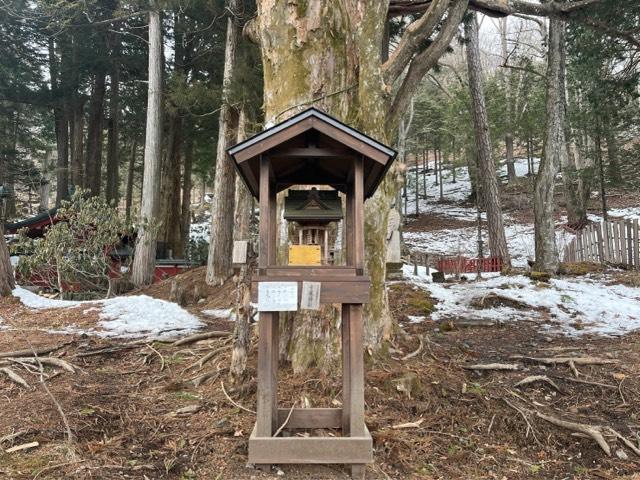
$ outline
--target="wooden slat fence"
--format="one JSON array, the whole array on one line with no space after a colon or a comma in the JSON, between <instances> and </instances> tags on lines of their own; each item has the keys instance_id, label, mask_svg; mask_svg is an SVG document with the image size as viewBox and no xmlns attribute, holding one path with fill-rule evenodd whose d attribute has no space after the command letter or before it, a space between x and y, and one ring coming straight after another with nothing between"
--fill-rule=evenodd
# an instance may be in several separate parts
<instances>
[{"instance_id":1,"label":"wooden slat fence","mask_svg":"<svg viewBox=\"0 0 640 480\"><path fill-rule=\"evenodd\" d=\"M500 272L502 268L502 259L498 257L474 258L469 258L462 256L455 256L446 258L442 257L437 261L436 268L440 271L446 273L453 273L457 274L466 273L474 273L479 270L482 272Z\"/></svg>"},{"instance_id":2,"label":"wooden slat fence","mask_svg":"<svg viewBox=\"0 0 640 480\"><path fill-rule=\"evenodd\" d=\"M640 221L636 219L625 219L627 220L606 221L599 224L590 224L582 230L577 233L575 238L564 248L563 262L584 262L607 263L626 266L624 267L640 270Z\"/></svg>"}]
</instances>

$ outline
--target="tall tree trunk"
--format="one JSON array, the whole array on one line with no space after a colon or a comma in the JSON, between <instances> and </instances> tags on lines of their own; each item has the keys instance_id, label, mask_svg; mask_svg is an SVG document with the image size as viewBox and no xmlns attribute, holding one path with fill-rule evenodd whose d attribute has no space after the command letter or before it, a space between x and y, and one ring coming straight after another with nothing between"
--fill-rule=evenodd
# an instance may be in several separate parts
<instances>
[{"instance_id":1,"label":"tall tree trunk","mask_svg":"<svg viewBox=\"0 0 640 480\"><path fill-rule=\"evenodd\" d=\"M250 225L252 205L252 197L249 191L239 176L236 179L236 190L234 232L234 240L250 240ZM246 110L242 108L239 114L237 133L237 143L243 141L246 137Z\"/></svg>"},{"instance_id":2,"label":"tall tree trunk","mask_svg":"<svg viewBox=\"0 0 640 480\"><path fill-rule=\"evenodd\" d=\"M138 139L134 136L132 143L131 153L129 159L127 174L126 194L125 199L125 205L126 219L128 223L131 218L131 213L133 194L133 187L136 155Z\"/></svg>"},{"instance_id":3,"label":"tall tree trunk","mask_svg":"<svg viewBox=\"0 0 640 480\"><path fill-rule=\"evenodd\" d=\"M68 121L66 113L63 104L63 99L60 84L60 72L58 59L55 50L55 45L53 37L49 37L48 46L50 80L51 84L51 89L55 96L54 109L54 121L57 151L56 176L56 206L59 206L61 202L69 197L68 183L68 160L69 144Z\"/></svg>"},{"instance_id":4,"label":"tall tree trunk","mask_svg":"<svg viewBox=\"0 0 640 480\"><path fill-rule=\"evenodd\" d=\"M76 188L82 188L84 184L84 100L77 94L73 105L72 122L71 164L71 184Z\"/></svg>"},{"instance_id":5,"label":"tall tree trunk","mask_svg":"<svg viewBox=\"0 0 640 480\"><path fill-rule=\"evenodd\" d=\"M566 128L567 142L567 154L564 158L568 164L562 166L562 177L564 185L563 191L566 205L567 215L567 224L575 228L582 228L587 222L587 213L588 203L594 179L594 170L593 161L589 155L582 155L581 149L576 140L580 138L572 128ZM565 112L568 111L569 100L565 91ZM565 118L568 126L569 121Z\"/></svg>"},{"instance_id":6,"label":"tall tree trunk","mask_svg":"<svg viewBox=\"0 0 640 480\"><path fill-rule=\"evenodd\" d=\"M49 210L50 183L49 172L53 162L53 151L49 148L47 148L42 166L42 174L39 187L39 204L38 211L40 212Z\"/></svg>"},{"instance_id":7,"label":"tall tree trunk","mask_svg":"<svg viewBox=\"0 0 640 480\"><path fill-rule=\"evenodd\" d=\"M158 229L157 220L160 204L160 176L162 145L162 74L163 66L162 43L162 30L159 11L153 0L150 4L149 17L149 38L147 120L146 125L142 201L140 217L141 223L139 228L132 271L132 282L138 286L152 283L154 277L155 263L155 257Z\"/></svg>"},{"instance_id":8,"label":"tall tree trunk","mask_svg":"<svg viewBox=\"0 0 640 480\"><path fill-rule=\"evenodd\" d=\"M84 186L90 191L91 195L96 196L100 195L101 180L102 158L103 121L104 111L104 103L106 76L104 69L99 68L94 75L92 91L89 106L89 115L87 131L87 138L85 168Z\"/></svg>"},{"instance_id":9,"label":"tall tree trunk","mask_svg":"<svg viewBox=\"0 0 640 480\"><path fill-rule=\"evenodd\" d=\"M380 67L380 54L387 9L386 2L369 2L366 8L358 9L347 2L328 0L307 3L291 9L285 2L272 2L263 0L258 2L257 31L265 68L264 79L265 119L268 124L277 123L307 107L312 99L320 99L312 104L340 119L350 122L367 133L384 142L394 137L396 126L387 122L388 104ZM390 336L392 324L384 282L386 271L386 244L387 222L390 205L395 195L396 184L394 179L383 182L374 196L365 205L365 236L366 266L372 282L371 301L366 308L365 342L374 350L380 347L382 339ZM338 348L338 316L336 312L325 311L317 315L297 315L293 321L288 353L296 372L314 364L326 367L336 360Z\"/></svg>"},{"instance_id":10,"label":"tall tree trunk","mask_svg":"<svg viewBox=\"0 0 640 480\"><path fill-rule=\"evenodd\" d=\"M606 183L604 165L602 157L601 134L601 124L599 119L596 115L596 130L594 138L594 152L599 171L600 194L601 200L602 214L604 221L608 220L608 216L606 194Z\"/></svg>"},{"instance_id":11,"label":"tall tree trunk","mask_svg":"<svg viewBox=\"0 0 640 480\"><path fill-rule=\"evenodd\" d=\"M510 73L510 69L504 67L503 74L503 82L505 93L505 117L504 122L506 126L505 140L506 160L508 180L511 181L515 180L516 176L513 154L514 146L514 141L512 127L514 113ZM503 17L500 22L500 31L502 56L504 64L507 64L509 55L507 43L508 29L508 17Z\"/></svg>"},{"instance_id":12,"label":"tall tree trunk","mask_svg":"<svg viewBox=\"0 0 640 480\"><path fill-rule=\"evenodd\" d=\"M405 112L425 69L429 68L446 48L457 29L467 7L467 1L438 2L438 7L429 11L423 17L436 25L446 12L446 17L432 46L417 54L418 62L410 69L394 99L391 94L392 89L385 81L400 74L411 55L399 55L395 51L386 64L381 65L381 50L388 10L388 1L360 0L319 0L312 2L276 2L272 0L258 0L258 16L246 30L260 45L264 68L264 103L266 124L274 124L313 105L367 133L382 142L391 143L395 137L401 113ZM388 215L398 187L399 165L393 167L374 195L365 205L365 238L366 270L371 280L370 301L365 308L365 322L364 343L373 351L378 350L391 335L393 324L385 288ZM327 365L337 352L338 315L326 315L320 318L300 314L294 321L289 353L295 371L311 364ZM417 39L412 37L401 52L410 52Z\"/></svg>"},{"instance_id":13,"label":"tall tree trunk","mask_svg":"<svg viewBox=\"0 0 640 480\"><path fill-rule=\"evenodd\" d=\"M231 13L227 20L227 26L222 91L222 104L220 110L213 199L212 205L210 245L207 266L207 283L214 285L223 283L229 276L231 272L231 259L233 244L233 221L235 193L235 170L225 151L236 140L235 129L238 116L231 105L231 88L234 75L237 45L240 28L235 17L238 12L240 4L240 0L228 0L228 9Z\"/></svg>"},{"instance_id":14,"label":"tall tree trunk","mask_svg":"<svg viewBox=\"0 0 640 480\"><path fill-rule=\"evenodd\" d=\"M191 217L191 197L193 186L192 178L193 156L193 140L190 135L185 139L184 146L184 155L183 174L182 189L181 212L181 224L182 244L186 247L189 240Z\"/></svg>"},{"instance_id":15,"label":"tall tree trunk","mask_svg":"<svg viewBox=\"0 0 640 480\"><path fill-rule=\"evenodd\" d=\"M236 320L234 330L234 341L230 371L233 378L238 381L245 372L250 342L250 329L249 325L252 312L250 300L250 293L251 263L247 261L247 265L243 265L239 273L236 277ZM234 240L250 240L250 222L252 203L252 196L238 175L236 181L236 188ZM237 142L243 141L246 137L246 110L242 107L239 114L237 132Z\"/></svg>"},{"instance_id":16,"label":"tall tree trunk","mask_svg":"<svg viewBox=\"0 0 640 480\"><path fill-rule=\"evenodd\" d=\"M106 178L106 197L107 203L117 206L119 201L119 131L120 111L119 100L120 80L119 35L117 34L112 36L115 43L112 53L113 57L110 78L109 120L108 137Z\"/></svg>"},{"instance_id":17,"label":"tall tree trunk","mask_svg":"<svg viewBox=\"0 0 640 480\"><path fill-rule=\"evenodd\" d=\"M491 154L491 146L489 128L483 88L482 72L481 68L478 29L476 14L474 12L471 19L465 24L466 52L468 66L469 84L472 102L472 115L474 124L475 140L478 158L480 177L482 184L482 198L486 209L489 246L492 256L502 258L504 264L510 265L510 258L505 235L500 196L495 166Z\"/></svg>"},{"instance_id":18,"label":"tall tree trunk","mask_svg":"<svg viewBox=\"0 0 640 480\"><path fill-rule=\"evenodd\" d=\"M564 100L565 78L565 23L557 19L551 19L549 25L549 32L546 83L546 118L543 153L536 178L534 188L535 261L534 268L538 271L553 273L557 271L559 263L555 234L554 209L555 203L554 198L556 178L560 164L565 166L567 153L565 137L565 104Z\"/></svg>"},{"instance_id":19,"label":"tall tree trunk","mask_svg":"<svg viewBox=\"0 0 640 480\"><path fill-rule=\"evenodd\" d=\"M10 261L10 256L4 235L4 227L5 219L4 215L0 215L0 297L12 295L10 294L15 287L15 283L13 271Z\"/></svg>"},{"instance_id":20,"label":"tall tree trunk","mask_svg":"<svg viewBox=\"0 0 640 480\"><path fill-rule=\"evenodd\" d=\"M165 244L167 251L171 250L173 258L178 258L182 256L181 215L180 175L182 134L182 120L178 111L172 110L169 114L167 141L167 148L163 160L161 176L161 224L159 237Z\"/></svg>"},{"instance_id":21,"label":"tall tree trunk","mask_svg":"<svg viewBox=\"0 0 640 480\"><path fill-rule=\"evenodd\" d=\"M618 151L618 146L616 136L614 131L613 122L610 117L606 117L604 127L605 138L607 147L607 155L608 159L607 174L613 185L620 185L622 181Z\"/></svg>"}]
</instances>

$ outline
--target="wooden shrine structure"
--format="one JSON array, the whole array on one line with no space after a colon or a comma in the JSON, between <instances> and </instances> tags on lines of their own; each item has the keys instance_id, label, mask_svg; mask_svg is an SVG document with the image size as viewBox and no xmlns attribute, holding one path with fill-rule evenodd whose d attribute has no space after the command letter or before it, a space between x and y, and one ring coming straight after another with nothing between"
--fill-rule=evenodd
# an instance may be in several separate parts
<instances>
[{"instance_id":1,"label":"wooden shrine structure","mask_svg":"<svg viewBox=\"0 0 640 480\"><path fill-rule=\"evenodd\" d=\"M315 108L310 108L280 123L229 149L228 153L250 192L259 199L260 216L258 270L252 281L252 295L259 305L259 327L257 406L257 420L249 441L249 462L258 465L287 464L350 464L353 477L363 478L366 464L373 462L371 437L364 419L363 304L368 303L370 283L364 269L364 201L374 193L396 155L395 151ZM277 408L277 377L279 349L279 312L299 310L301 295L307 295L318 304L342 304L343 408ZM276 193L297 185L329 186L344 194L346 265L333 266L277 265ZM341 429L341 436L311 437L281 436L292 430L319 429Z\"/></svg>"}]
</instances>

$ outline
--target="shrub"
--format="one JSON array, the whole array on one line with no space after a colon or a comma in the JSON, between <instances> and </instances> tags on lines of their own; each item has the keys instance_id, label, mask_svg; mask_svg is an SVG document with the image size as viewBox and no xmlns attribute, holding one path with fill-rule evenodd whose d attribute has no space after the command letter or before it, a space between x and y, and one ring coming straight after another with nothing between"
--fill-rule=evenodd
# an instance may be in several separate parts
<instances>
[{"instance_id":1,"label":"shrub","mask_svg":"<svg viewBox=\"0 0 640 480\"><path fill-rule=\"evenodd\" d=\"M69 201L63 201L56 214L61 220L46 231L44 238L34 240L26 237L26 229L20 232L19 239L16 249L22 253L16 272L22 279L37 280L38 284L62 292L69 290L107 290L109 285L109 274L112 264L109 253L131 229L115 208L110 206L100 197L89 197L85 192L78 190Z\"/></svg>"}]
</instances>

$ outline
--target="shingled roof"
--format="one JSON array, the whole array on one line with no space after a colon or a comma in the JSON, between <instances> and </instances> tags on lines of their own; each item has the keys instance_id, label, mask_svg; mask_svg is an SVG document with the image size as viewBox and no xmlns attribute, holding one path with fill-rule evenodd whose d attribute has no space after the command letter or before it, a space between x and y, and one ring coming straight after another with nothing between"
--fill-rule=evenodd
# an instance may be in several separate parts
<instances>
[{"instance_id":1,"label":"shingled roof","mask_svg":"<svg viewBox=\"0 0 640 480\"><path fill-rule=\"evenodd\" d=\"M284 219L291 221L299 221L328 222L341 220L343 218L342 203L337 191L333 190L318 190L314 188L310 190L289 190L288 195L285 199Z\"/></svg>"}]
</instances>

